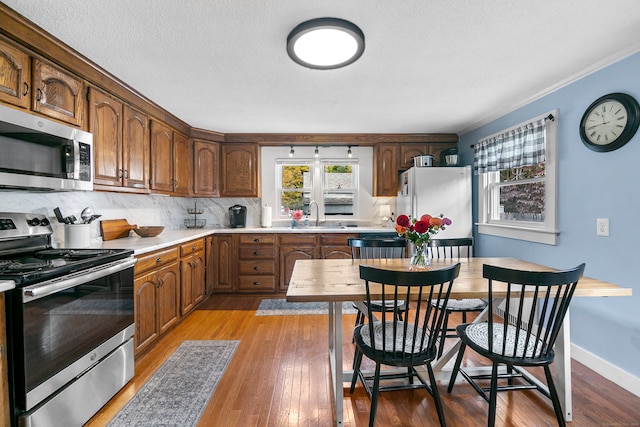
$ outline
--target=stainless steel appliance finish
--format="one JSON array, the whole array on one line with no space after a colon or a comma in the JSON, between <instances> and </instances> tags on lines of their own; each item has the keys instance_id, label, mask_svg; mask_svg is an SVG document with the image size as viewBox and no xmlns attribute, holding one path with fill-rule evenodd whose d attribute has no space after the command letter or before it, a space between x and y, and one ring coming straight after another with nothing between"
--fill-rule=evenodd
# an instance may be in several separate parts
<instances>
[{"instance_id":1,"label":"stainless steel appliance finish","mask_svg":"<svg viewBox=\"0 0 640 427\"><path fill-rule=\"evenodd\" d=\"M93 191L92 145L93 139L92 134L71 126L66 125L15 109L0 105L0 188L51 190L84 190Z\"/></svg>"},{"instance_id":2,"label":"stainless steel appliance finish","mask_svg":"<svg viewBox=\"0 0 640 427\"><path fill-rule=\"evenodd\" d=\"M55 249L50 247L51 226L45 216L33 214L0 213L0 280L15 281L16 288L7 292L8 349L12 414L12 426L81 426L125 384L133 377L134 330L133 293L133 268L135 261L132 250L72 249Z\"/></svg>"},{"instance_id":3,"label":"stainless steel appliance finish","mask_svg":"<svg viewBox=\"0 0 640 427\"><path fill-rule=\"evenodd\" d=\"M419 155L421 156L416 156L413 158L415 167L431 167L433 164L433 156L429 155Z\"/></svg>"}]
</instances>

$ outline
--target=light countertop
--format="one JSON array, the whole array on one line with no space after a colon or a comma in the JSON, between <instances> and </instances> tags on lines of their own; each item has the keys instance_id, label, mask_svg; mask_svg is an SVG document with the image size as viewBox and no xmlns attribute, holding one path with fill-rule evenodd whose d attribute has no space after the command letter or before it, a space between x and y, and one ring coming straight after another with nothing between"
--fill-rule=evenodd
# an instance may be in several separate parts
<instances>
[{"instance_id":1,"label":"light countertop","mask_svg":"<svg viewBox=\"0 0 640 427\"><path fill-rule=\"evenodd\" d=\"M15 288L15 282L11 280L0 280L0 292L3 292L8 291Z\"/></svg>"},{"instance_id":2,"label":"light countertop","mask_svg":"<svg viewBox=\"0 0 640 427\"><path fill-rule=\"evenodd\" d=\"M257 227L235 228L220 228L216 229L208 228L197 229L165 230L158 236L143 238L136 235L132 231L130 237L107 241L93 241L90 248L117 249L132 249L136 255L154 251L211 235L222 234L291 233L330 233L334 234L361 233L395 233L394 229L377 227L303 227L293 228L285 227L273 227L269 228Z\"/></svg>"}]
</instances>

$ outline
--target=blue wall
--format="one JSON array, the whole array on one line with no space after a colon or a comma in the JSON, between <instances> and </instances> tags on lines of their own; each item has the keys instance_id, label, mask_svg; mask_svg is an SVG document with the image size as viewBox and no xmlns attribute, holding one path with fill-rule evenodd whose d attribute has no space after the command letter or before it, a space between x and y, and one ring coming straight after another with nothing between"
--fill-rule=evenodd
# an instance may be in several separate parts
<instances>
[{"instance_id":1,"label":"blue wall","mask_svg":"<svg viewBox=\"0 0 640 427\"><path fill-rule=\"evenodd\" d=\"M477 247L474 252L478 256L511 256L559 268L569 268L586 261L586 275L633 289L633 297L579 297L572 300L571 317L571 342L640 378L640 291L640 131L623 148L607 153L597 153L587 148L579 137L579 123L586 108L597 98L610 92L625 92L640 100L640 52L583 78L471 132L460 137L460 152L465 163L472 164L473 150L469 147L481 138L557 108L558 112L558 228L560 232L556 246L552 246L511 239L475 234ZM610 218L610 237L596 236L596 218ZM477 221L477 181L474 176L474 221Z\"/></svg>"}]
</instances>

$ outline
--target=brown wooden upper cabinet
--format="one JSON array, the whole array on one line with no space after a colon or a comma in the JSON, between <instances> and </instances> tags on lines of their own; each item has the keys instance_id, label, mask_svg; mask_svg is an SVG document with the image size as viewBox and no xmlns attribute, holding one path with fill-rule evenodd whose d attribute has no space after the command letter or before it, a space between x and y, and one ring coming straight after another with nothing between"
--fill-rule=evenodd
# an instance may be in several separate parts
<instances>
[{"instance_id":1,"label":"brown wooden upper cabinet","mask_svg":"<svg viewBox=\"0 0 640 427\"><path fill-rule=\"evenodd\" d=\"M171 128L161 122L151 119L150 122L150 152L151 156L150 179L150 189L158 192L171 193L173 190L173 132Z\"/></svg>"},{"instance_id":2,"label":"brown wooden upper cabinet","mask_svg":"<svg viewBox=\"0 0 640 427\"><path fill-rule=\"evenodd\" d=\"M82 113L84 105L83 101L84 93L83 89L84 85L81 79L53 65L34 58L32 62L33 98L33 110L73 125L82 127L83 123L83 117Z\"/></svg>"},{"instance_id":3,"label":"brown wooden upper cabinet","mask_svg":"<svg viewBox=\"0 0 640 427\"><path fill-rule=\"evenodd\" d=\"M413 166L413 158L417 156L429 154L429 144L406 144L404 143L399 145L400 154L399 159L399 165L398 170L405 170Z\"/></svg>"},{"instance_id":4,"label":"brown wooden upper cabinet","mask_svg":"<svg viewBox=\"0 0 640 427\"><path fill-rule=\"evenodd\" d=\"M377 144L374 148L374 163L373 196L385 196L390 197L397 196L398 188L398 144Z\"/></svg>"},{"instance_id":5,"label":"brown wooden upper cabinet","mask_svg":"<svg viewBox=\"0 0 640 427\"><path fill-rule=\"evenodd\" d=\"M192 157L190 141L188 137L174 130L173 135L173 194L180 196L189 196L191 191Z\"/></svg>"},{"instance_id":6,"label":"brown wooden upper cabinet","mask_svg":"<svg viewBox=\"0 0 640 427\"><path fill-rule=\"evenodd\" d=\"M30 96L29 98L31 80L30 57L28 54L0 40L0 73L0 101L13 105L28 109L30 106Z\"/></svg>"},{"instance_id":7,"label":"brown wooden upper cabinet","mask_svg":"<svg viewBox=\"0 0 640 427\"><path fill-rule=\"evenodd\" d=\"M149 133L148 118L145 114L115 98L91 86L89 90L89 130L94 136L93 146L94 154L94 184L97 189L104 189L100 186L106 186L108 190L148 193L149 159Z\"/></svg>"},{"instance_id":8,"label":"brown wooden upper cabinet","mask_svg":"<svg viewBox=\"0 0 640 427\"><path fill-rule=\"evenodd\" d=\"M259 157L259 145L252 143L224 143L221 149L221 197L260 197L260 189L259 176L260 172Z\"/></svg>"},{"instance_id":9,"label":"brown wooden upper cabinet","mask_svg":"<svg viewBox=\"0 0 640 427\"><path fill-rule=\"evenodd\" d=\"M220 145L217 143L195 139L193 142L193 195L203 197L219 197L220 193L220 188L219 184L220 176Z\"/></svg>"}]
</instances>

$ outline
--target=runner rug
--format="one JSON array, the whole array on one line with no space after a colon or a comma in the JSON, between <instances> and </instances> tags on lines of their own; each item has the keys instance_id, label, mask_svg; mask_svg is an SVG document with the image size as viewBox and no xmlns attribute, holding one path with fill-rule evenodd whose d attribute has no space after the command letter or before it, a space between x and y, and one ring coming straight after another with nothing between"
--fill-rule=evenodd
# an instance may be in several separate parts
<instances>
[{"instance_id":1,"label":"runner rug","mask_svg":"<svg viewBox=\"0 0 640 427\"><path fill-rule=\"evenodd\" d=\"M110 427L134 427L167 426L183 427L196 425L221 378L240 341L222 340L203 340L201 341L184 341L108 425Z\"/></svg>"},{"instance_id":2,"label":"runner rug","mask_svg":"<svg viewBox=\"0 0 640 427\"><path fill-rule=\"evenodd\" d=\"M298 315L321 314L328 314L328 302L288 302L284 299L263 299L260 304L255 314L257 316L282 315ZM353 307L352 302L343 302L342 309L344 314L357 314L357 309Z\"/></svg>"}]
</instances>

